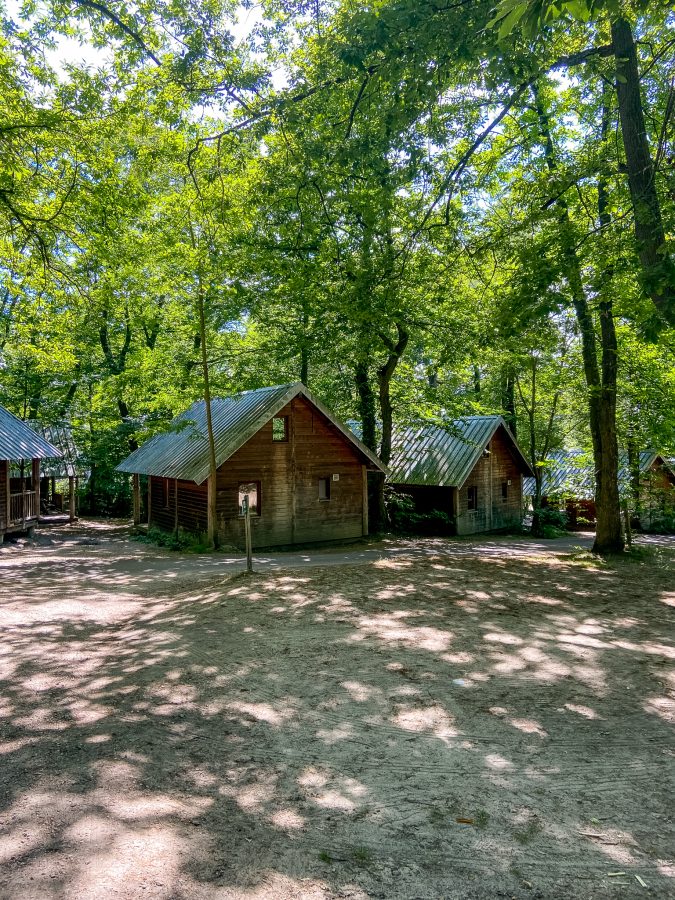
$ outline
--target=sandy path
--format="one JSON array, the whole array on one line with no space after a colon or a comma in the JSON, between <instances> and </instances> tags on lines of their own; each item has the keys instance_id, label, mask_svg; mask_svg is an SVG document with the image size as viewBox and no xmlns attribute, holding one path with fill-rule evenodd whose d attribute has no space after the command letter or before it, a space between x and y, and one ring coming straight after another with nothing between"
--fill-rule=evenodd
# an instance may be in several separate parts
<instances>
[{"instance_id":1,"label":"sandy path","mask_svg":"<svg viewBox=\"0 0 675 900\"><path fill-rule=\"evenodd\" d=\"M523 541L458 542L426 541L261 559L252 579L235 574L241 559L179 556L128 541L123 528L85 526L36 548L3 548L0 556L0 897L44 898L434 898L674 896L675 872L672 854L675 582L668 546L643 561L604 566L569 556L565 546L536 548Z\"/></svg>"}]
</instances>

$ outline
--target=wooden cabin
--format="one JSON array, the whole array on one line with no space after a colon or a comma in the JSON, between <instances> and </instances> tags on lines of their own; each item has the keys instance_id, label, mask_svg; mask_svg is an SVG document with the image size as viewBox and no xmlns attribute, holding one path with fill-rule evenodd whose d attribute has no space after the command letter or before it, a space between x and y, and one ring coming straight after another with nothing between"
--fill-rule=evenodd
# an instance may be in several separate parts
<instances>
[{"instance_id":1,"label":"wooden cabin","mask_svg":"<svg viewBox=\"0 0 675 900\"><path fill-rule=\"evenodd\" d=\"M394 434L388 482L397 490L408 495L414 500L417 511L422 513L437 510L446 512L453 522L453 530L458 536L517 528L522 524L523 475L533 475L530 467L502 416L467 416L444 427L425 425L403 429Z\"/></svg>"},{"instance_id":2,"label":"wooden cabin","mask_svg":"<svg viewBox=\"0 0 675 900\"><path fill-rule=\"evenodd\" d=\"M86 483L90 475L90 471L74 438L72 426L67 421L50 425L30 424L41 436L60 451L60 458L47 460L41 467L40 492L40 510L45 515L64 513L68 514L70 523L74 523L78 516L78 498L81 480Z\"/></svg>"},{"instance_id":3,"label":"wooden cabin","mask_svg":"<svg viewBox=\"0 0 675 900\"><path fill-rule=\"evenodd\" d=\"M595 472L592 452L579 450L557 450L549 453L542 475L542 505L566 510L569 529L594 529L596 521L595 490ZM637 497L627 452L619 453L619 487L621 496L627 500L632 516L633 526L648 530L658 530L664 519L675 517L675 471L663 456L651 450L640 451L637 458L638 482ZM527 496L534 497L535 489L534 478L526 479L524 489Z\"/></svg>"},{"instance_id":4,"label":"wooden cabin","mask_svg":"<svg viewBox=\"0 0 675 900\"><path fill-rule=\"evenodd\" d=\"M148 524L169 531L207 532L209 491L216 490L217 532L222 543L241 547L244 543L243 503L247 496L252 516L253 544L256 548L352 539L368 534L367 471L384 469L378 458L301 383L244 392L232 397L210 401L216 449L217 479L214 485L209 477L209 451L204 400L197 402L176 418L168 430L155 436L123 461L117 469L134 475L134 520L140 521L140 475L148 476Z\"/></svg>"},{"instance_id":5,"label":"wooden cabin","mask_svg":"<svg viewBox=\"0 0 675 900\"><path fill-rule=\"evenodd\" d=\"M31 534L38 521L40 510L40 460L47 458L59 458L60 451L12 413L0 406L0 542L6 534L25 532Z\"/></svg>"}]
</instances>

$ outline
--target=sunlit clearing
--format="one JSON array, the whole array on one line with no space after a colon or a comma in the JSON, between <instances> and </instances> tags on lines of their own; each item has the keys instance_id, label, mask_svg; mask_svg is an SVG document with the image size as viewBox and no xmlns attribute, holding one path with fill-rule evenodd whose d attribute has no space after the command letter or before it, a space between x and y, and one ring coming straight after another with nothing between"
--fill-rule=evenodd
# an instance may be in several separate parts
<instances>
[{"instance_id":1,"label":"sunlit clearing","mask_svg":"<svg viewBox=\"0 0 675 900\"><path fill-rule=\"evenodd\" d=\"M277 811L272 815L270 820L274 826L285 831L290 830L298 830L305 827L305 819L295 811L291 809L286 808Z\"/></svg>"},{"instance_id":2,"label":"sunlit clearing","mask_svg":"<svg viewBox=\"0 0 675 900\"><path fill-rule=\"evenodd\" d=\"M574 712L588 719L595 719L599 718L597 713L592 708L577 704L565 703L564 708L572 712Z\"/></svg>"}]
</instances>

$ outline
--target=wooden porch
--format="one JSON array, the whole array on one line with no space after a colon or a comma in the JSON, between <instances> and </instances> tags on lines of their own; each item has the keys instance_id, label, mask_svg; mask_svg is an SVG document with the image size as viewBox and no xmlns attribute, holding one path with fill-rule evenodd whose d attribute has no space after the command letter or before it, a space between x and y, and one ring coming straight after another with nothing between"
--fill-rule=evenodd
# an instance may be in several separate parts
<instances>
[{"instance_id":1,"label":"wooden porch","mask_svg":"<svg viewBox=\"0 0 675 900\"><path fill-rule=\"evenodd\" d=\"M20 477L10 477L10 466L8 461L0 461L0 534L27 530L32 528L37 524L40 510L39 481L39 459L34 459Z\"/></svg>"}]
</instances>

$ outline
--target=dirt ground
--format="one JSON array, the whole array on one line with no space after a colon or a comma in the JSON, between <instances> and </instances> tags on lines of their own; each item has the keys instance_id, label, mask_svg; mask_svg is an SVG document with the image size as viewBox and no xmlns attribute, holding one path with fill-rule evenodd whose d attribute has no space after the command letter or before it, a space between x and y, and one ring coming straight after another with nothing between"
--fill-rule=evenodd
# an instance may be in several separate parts
<instances>
[{"instance_id":1,"label":"dirt ground","mask_svg":"<svg viewBox=\"0 0 675 900\"><path fill-rule=\"evenodd\" d=\"M568 541L538 545L523 539L398 542L339 551L332 560L301 554L262 558L255 576L239 575L240 559L182 556L131 541L122 526L86 524L54 530L36 543L0 547L0 897L184 900L191 898L420 898L536 898L675 897L673 805L675 693L675 544L662 540L637 560L598 564Z\"/></svg>"}]
</instances>

